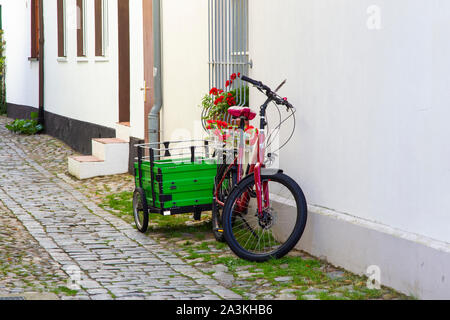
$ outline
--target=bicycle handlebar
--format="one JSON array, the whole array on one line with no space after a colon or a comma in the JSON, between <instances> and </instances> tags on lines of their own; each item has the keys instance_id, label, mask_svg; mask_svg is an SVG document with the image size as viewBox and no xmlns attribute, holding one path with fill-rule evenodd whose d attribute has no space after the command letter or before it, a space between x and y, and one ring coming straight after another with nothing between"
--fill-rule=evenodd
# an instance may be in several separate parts
<instances>
[{"instance_id":1,"label":"bicycle handlebar","mask_svg":"<svg viewBox=\"0 0 450 320\"><path fill-rule=\"evenodd\" d=\"M287 98L281 98L274 92L260 81L257 81L250 78L246 76L243 76L240 78L244 81L252 84L258 88L264 90L266 90L266 95L274 101L279 105L283 105L287 107L288 108L293 109L294 107L288 102Z\"/></svg>"},{"instance_id":2,"label":"bicycle handlebar","mask_svg":"<svg viewBox=\"0 0 450 320\"><path fill-rule=\"evenodd\" d=\"M241 79L246 82L248 82L256 86L261 87L263 86L263 83L259 81L254 80L246 76L242 76Z\"/></svg>"}]
</instances>

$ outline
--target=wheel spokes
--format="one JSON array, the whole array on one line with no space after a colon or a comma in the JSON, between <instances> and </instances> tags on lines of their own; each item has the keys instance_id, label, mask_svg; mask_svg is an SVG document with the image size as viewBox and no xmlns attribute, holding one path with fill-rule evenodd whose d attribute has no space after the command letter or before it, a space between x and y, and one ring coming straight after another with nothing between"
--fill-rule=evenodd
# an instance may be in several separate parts
<instances>
[{"instance_id":1,"label":"wheel spokes","mask_svg":"<svg viewBox=\"0 0 450 320\"><path fill-rule=\"evenodd\" d=\"M268 198L271 200L270 207L265 208L261 218L258 214L256 194L253 185L245 189L235 201L233 204L233 216L237 219L232 226L233 236L241 248L251 253L269 255L277 251L287 240L291 234L296 223L297 215L297 208L285 204L295 202L295 199L291 192L281 184L276 182L268 180L264 182L271 185L269 186L270 194ZM283 199L283 201L276 201L273 199Z\"/></svg>"}]
</instances>

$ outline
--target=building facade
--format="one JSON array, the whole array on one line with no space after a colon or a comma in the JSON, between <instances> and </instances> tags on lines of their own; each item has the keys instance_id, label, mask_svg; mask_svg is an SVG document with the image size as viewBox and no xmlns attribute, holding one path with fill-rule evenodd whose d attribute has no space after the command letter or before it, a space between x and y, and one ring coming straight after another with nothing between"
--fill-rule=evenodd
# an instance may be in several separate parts
<instances>
[{"instance_id":1,"label":"building facade","mask_svg":"<svg viewBox=\"0 0 450 320\"><path fill-rule=\"evenodd\" d=\"M91 138L115 138L117 125L127 126L132 142L145 140L146 115L151 104L151 88L147 85L144 90L146 68L153 71L153 66L145 63L143 46L151 42L151 28L144 37L143 19L143 10L151 6L151 1L144 1L146 6L133 1L44 0L42 18L44 58L42 70L43 78L40 84L39 75L40 64L39 53L32 53L33 39L40 37L37 29L32 27L35 9L38 0L21 0L17 1L0 1L3 9L7 64L6 81L11 88L7 91L8 115L13 118L27 117L29 113L39 108L39 86L43 87L42 95L46 132L61 139L83 154L92 153ZM146 52L149 57L151 52Z\"/></svg>"}]
</instances>

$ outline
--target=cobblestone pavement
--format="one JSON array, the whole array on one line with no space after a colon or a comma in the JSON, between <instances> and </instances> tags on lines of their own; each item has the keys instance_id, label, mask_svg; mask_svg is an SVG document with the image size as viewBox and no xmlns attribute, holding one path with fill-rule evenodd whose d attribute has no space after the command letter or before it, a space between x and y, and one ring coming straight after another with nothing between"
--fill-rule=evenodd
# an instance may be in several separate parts
<instances>
[{"instance_id":1,"label":"cobblestone pavement","mask_svg":"<svg viewBox=\"0 0 450 320\"><path fill-rule=\"evenodd\" d=\"M0 296L9 295L19 295L26 292L31 293L36 293L52 291L58 292L59 288L67 286L67 279L65 274L59 268L58 264L53 261L48 254L30 234L25 229L20 221L0 202Z\"/></svg>"},{"instance_id":2,"label":"cobblestone pavement","mask_svg":"<svg viewBox=\"0 0 450 320\"><path fill-rule=\"evenodd\" d=\"M0 116L0 297L4 294L21 294L25 292L54 292L62 299L266 299L292 300L297 299L404 299L409 298L388 288L376 291L367 290L364 278L352 274L302 252L294 251L289 254L290 258L277 264L251 264L236 258L224 244L215 242L206 222L197 223L190 220L186 224L195 227L171 232L151 232L144 236L136 231L129 209L122 208L123 202L129 201L134 187L133 177L128 174L96 178L80 181L71 177L67 171L67 157L74 154L73 150L59 140L46 135L27 136L13 134L4 129L4 124L12 120ZM76 276L77 267L81 272L83 289L73 292L67 289L69 275ZM110 195L114 199L122 197L127 200L111 206Z\"/></svg>"},{"instance_id":3,"label":"cobblestone pavement","mask_svg":"<svg viewBox=\"0 0 450 320\"><path fill-rule=\"evenodd\" d=\"M55 141L48 137L24 137L11 134L4 129L5 118L0 118L0 200L3 206L1 223L7 225L16 224L15 217L19 220L39 245L46 253L39 255L47 269L42 270L41 275L59 276L56 286L69 279L80 280L81 287L75 295L59 294L64 299L238 299L242 297L220 285L216 280L187 264L176 255L155 241L137 232L131 225L103 210L81 192L56 175L58 166L64 166L67 154L45 154L45 144L41 140L34 154L31 149L38 139ZM21 287L15 278L22 276L17 271L1 276L4 286ZM31 241L24 240L15 251L27 252L33 256L29 246L37 246ZM2 232L0 247L7 247L11 242L11 234ZM38 161L33 160L40 155L47 160Z\"/></svg>"}]
</instances>

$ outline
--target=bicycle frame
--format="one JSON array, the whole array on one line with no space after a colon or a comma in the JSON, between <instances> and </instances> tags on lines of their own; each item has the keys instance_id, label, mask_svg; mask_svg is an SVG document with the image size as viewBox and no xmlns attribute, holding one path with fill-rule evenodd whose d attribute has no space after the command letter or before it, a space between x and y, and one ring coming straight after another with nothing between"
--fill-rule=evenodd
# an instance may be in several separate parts
<instances>
[{"instance_id":1,"label":"bicycle frame","mask_svg":"<svg viewBox=\"0 0 450 320\"><path fill-rule=\"evenodd\" d=\"M247 174L254 174L258 211L258 216L263 219L264 210L270 207L269 191L268 182L262 182L261 171L264 167L265 149L265 127L267 126L266 117L266 110L272 99L270 96L260 108L260 128L256 144L256 153L254 149L252 160ZM243 180L243 170L244 146L244 119L241 118L240 141L238 155L233 162L227 169L224 174L216 189L215 195L216 201L220 206L226 205L218 199L218 192L224 181L228 173L237 165L237 185ZM245 192L237 204L238 211L242 213L246 210L250 197L249 193Z\"/></svg>"}]
</instances>

